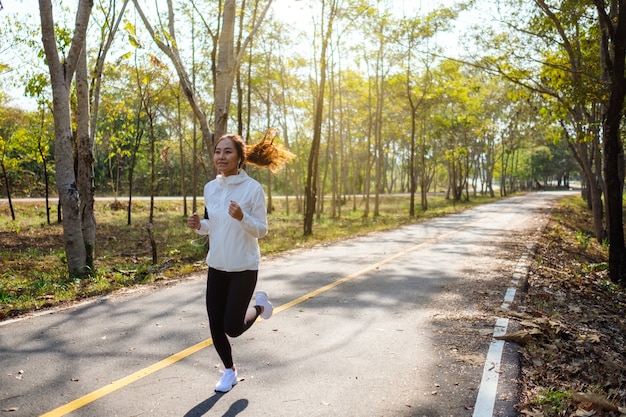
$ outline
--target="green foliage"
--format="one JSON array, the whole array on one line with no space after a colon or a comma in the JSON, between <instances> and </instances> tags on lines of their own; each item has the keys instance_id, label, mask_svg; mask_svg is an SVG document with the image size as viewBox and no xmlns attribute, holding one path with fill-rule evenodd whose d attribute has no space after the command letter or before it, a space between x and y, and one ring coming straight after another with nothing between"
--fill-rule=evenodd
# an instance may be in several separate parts
<instances>
[{"instance_id":1,"label":"green foliage","mask_svg":"<svg viewBox=\"0 0 626 417\"><path fill-rule=\"evenodd\" d=\"M35 97L40 107L47 105L50 103L49 99L47 95L47 90L50 86L49 77L44 74L44 73L35 74L27 79L25 90L25 94L31 97Z\"/></svg>"},{"instance_id":2,"label":"green foliage","mask_svg":"<svg viewBox=\"0 0 626 417\"><path fill-rule=\"evenodd\" d=\"M387 10L376 10L364 2L344 5L339 15L343 36L358 34L359 45L345 45L338 38L334 46L346 59L333 75L327 94L335 107L324 116L320 171L328 173L319 184L324 194L340 187L343 192L356 194L375 189L406 193L412 152L426 187L441 188L470 181L478 189L486 171L489 180L507 178L514 186L508 189L514 192L520 182L519 170L503 159L519 160L518 154L550 134L537 121L520 117L519 110L530 114L536 104L529 95L498 78L455 61L430 58L420 52L438 32L454 25L453 20L467 5L434 9L426 16L417 13L398 20ZM150 126L155 129L156 164L156 195L180 195L183 180L188 191L194 161L198 164L201 179L198 188L213 174L206 143L200 143L193 113L177 81L178 75L169 62L151 48L145 28L124 22L123 41L115 41L111 55L114 60L105 64L94 150L97 195L125 195L130 188L129 177L133 171L135 194L148 195L151 187L150 152L147 146ZM297 44L300 39L278 22L268 21L257 35L263 41L255 42L241 68L248 78L231 110L231 126L238 126L235 113L249 129L242 133L251 140L269 125L278 125L285 136L282 140L298 156L290 165L289 177L275 182L274 189L277 193L303 191L310 148L313 107L316 85L309 77L313 65ZM212 105L213 75L210 71L213 45L203 36L198 36L194 70L201 107L210 111ZM173 43L175 38L183 56L187 54L192 17L198 23L198 10L181 5L177 35L158 28L159 39ZM27 92L39 100L42 107L49 96L46 71L29 74ZM20 195L42 195L42 166L30 166L30 185L14 187ZM415 138L420 147L411 151L411 118L407 94L408 85L415 100L420 100ZM52 121L46 115L46 126L42 126L40 134L30 130L20 141L39 137L51 144ZM377 38L386 45L379 74L373 74ZM71 38L63 23L57 27L62 56ZM96 6L92 22L105 22L105 4ZM378 121L371 111L381 102L383 120ZM64 17L59 22L72 22L70 9L59 9ZM155 113L151 121L144 112L148 103ZM97 56L90 50L89 65L93 67ZM380 147L375 142L374 129L380 131ZM195 155L191 155L193 141L199 145ZM374 168L383 170L381 176L371 175ZM241 10L243 20L247 19L249 10ZM12 178L24 177L18 170ZM547 104L547 114L554 114Z\"/></svg>"},{"instance_id":3,"label":"green foliage","mask_svg":"<svg viewBox=\"0 0 626 417\"><path fill-rule=\"evenodd\" d=\"M576 239L581 248L586 251L589 246L589 243L592 237L588 234L580 231L576 231Z\"/></svg>"},{"instance_id":4,"label":"green foliage","mask_svg":"<svg viewBox=\"0 0 626 417\"><path fill-rule=\"evenodd\" d=\"M561 392L553 388L546 388L539 392L534 401L534 403L542 408L545 416L558 416L562 410L567 408L569 398L571 394L568 392Z\"/></svg>"},{"instance_id":5,"label":"green foliage","mask_svg":"<svg viewBox=\"0 0 626 417\"><path fill-rule=\"evenodd\" d=\"M611 281L609 280L602 280L601 285L601 286L607 293L611 294L615 294L617 291L617 285ZM609 265L603 265L603 269L607 269Z\"/></svg>"},{"instance_id":6,"label":"green foliage","mask_svg":"<svg viewBox=\"0 0 626 417\"><path fill-rule=\"evenodd\" d=\"M51 136L47 134L45 122L42 129L41 121L46 115L39 117L34 113L28 113L20 110L7 108L0 108L0 162L6 170L11 190L12 197L20 196L41 195L44 182L42 159L50 159ZM0 188L5 196L7 192L3 181Z\"/></svg>"}]
</instances>

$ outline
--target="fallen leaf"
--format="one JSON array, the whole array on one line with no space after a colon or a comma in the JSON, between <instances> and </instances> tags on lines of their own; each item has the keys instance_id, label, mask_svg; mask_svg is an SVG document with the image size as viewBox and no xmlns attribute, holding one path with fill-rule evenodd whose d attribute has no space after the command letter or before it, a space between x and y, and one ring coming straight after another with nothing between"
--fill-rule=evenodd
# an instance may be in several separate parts
<instances>
[{"instance_id":1,"label":"fallen leaf","mask_svg":"<svg viewBox=\"0 0 626 417\"><path fill-rule=\"evenodd\" d=\"M596 411L594 410L590 410L590 411L582 409L578 409L573 416L576 417L590 417L596 414Z\"/></svg>"},{"instance_id":2,"label":"fallen leaf","mask_svg":"<svg viewBox=\"0 0 626 417\"><path fill-rule=\"evenodd\" d=\"M517 331L512 333L508 333L504 335L500 336L494 336L494 339L508 341L516 343L523 345L529 342L532 338L531 333L525 330L520 330L522 331Z\"/></svg>"},{"instance_id":3,"label":"fallen leaf","mask_svg":"<svg viewBox=\"0 0 626 417\"><path fill-rule=\"evenodd\" d=\"M525 327L541 328L543 323L542 323L537 319L535 320L524 320L520 322L521 325Z\"/></svg>"},{"instance_id":4,"label":"fallen leaf","mask_svg":"<svg viewBox=\"0 0 626 417\"><path fill-rule=\"evenodd\" d=\"M588 340L592 342L593 343L600 343L600 337L597 335L592 335L588 337Z\"/></svg>"},{"instance_id":5,"label":"fallen leaf","mask_svg":"<svg viewBox=\"0 0 626 417\"><path fill-rule=\"evenodd\" d=\"M585 402L590 402L597 406L598 406L605 410L615 412L619 411L618 407L613 404L606 398L600 395L592 393L585 393L580 392L572 394L571 398L575 401L580 403Z\"/></svg>"},{"instance_id":6,"label":"fallen leaf","mask_svg":"<svg viewBox=\"0 0 626 417\"><path fill-rule=\"evenodd\" d=\"M526 416L531 417L544 417L544 413L540 411L532 410L522 410L521 413Z\"/></svg>"}]
</instances>

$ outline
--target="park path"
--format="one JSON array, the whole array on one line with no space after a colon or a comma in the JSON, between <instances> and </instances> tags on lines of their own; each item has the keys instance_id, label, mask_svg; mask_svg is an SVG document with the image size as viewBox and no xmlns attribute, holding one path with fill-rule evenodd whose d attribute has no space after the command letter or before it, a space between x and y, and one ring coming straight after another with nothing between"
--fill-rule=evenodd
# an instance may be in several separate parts
<instances>
[{"instance_id":1,"label":"park path","mask_svg":"<svg viewBox=\"0 0 626 417\"><path fill-rule=\"evenodd\" d=\"M551 204L566 193L545 193L513 197L438 219L304 250L294 250L262 262L258 287L268 291L276 308L273 318L259 322L240 338L231 340L241 382L228 394L215 394L212 389L219 376L219 360L210 342L204 302L204 273L156 288L138 288L58 311L52 311L0 324L0 409L12 416L218 416L397 416L460 417L473 415L484 375L494 327L502 312L502 303L522 262L527 262L539 229L545 225ZM493 399L494 415L511 415L516 399L516 362L511 346L505 352L496 393Z\"/></svg>"}]
</instances>

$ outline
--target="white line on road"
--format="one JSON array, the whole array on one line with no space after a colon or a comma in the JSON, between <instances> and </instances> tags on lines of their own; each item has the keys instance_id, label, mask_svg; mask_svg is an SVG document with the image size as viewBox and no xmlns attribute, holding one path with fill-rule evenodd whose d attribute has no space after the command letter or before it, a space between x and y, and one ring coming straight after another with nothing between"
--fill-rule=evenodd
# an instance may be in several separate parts
<instances>
[{"instance_id":1,"label":"white line on road","mask_svg":"<svg viewBox=\"0 0 626 417\"><path fill-rule=\"evenodd\" d=\"M508 319L504 318L499 318L496 322L493 335L494 339L492 339L485 364L478 394L474 409L473 417L492 417L497 389L502 355L504 344L504 340L496 340L495 337L503 336L506 332L508 324Z\"/></svg>"},{"instance_id":2,"label":"white line on road","mask_svg":"<svg viewBox=\"0 0 626 417\"><path fill-rule=\"evenodd\" d=\"M473 417L492 417L493 415L496 398L503 351L505 341L496 339L506 334L509 319L505 318L498 318L494 327L493 336L487 355L483 371L483 374L474 408ZM534 246L528 244L526 253L522 255L510 282L511 286L507 288L501 308L507 311L514 300L523 273L524 277L528 272L527 261Z\"/></svg>"}]
</instances>

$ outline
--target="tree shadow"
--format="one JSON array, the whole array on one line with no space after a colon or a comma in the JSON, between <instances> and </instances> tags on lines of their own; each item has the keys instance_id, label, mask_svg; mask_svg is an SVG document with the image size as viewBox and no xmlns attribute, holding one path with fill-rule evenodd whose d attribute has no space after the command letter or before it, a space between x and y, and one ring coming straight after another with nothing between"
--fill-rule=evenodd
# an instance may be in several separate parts
<instances>
[{"instance_id":1,"label":"tree shadow","mask_svg":"<svg viewBox=\"0 0 626 417\"><path fill-rule=\"evenodd\" d=\"M208 413L213 407L225 394L221 393L215 393L213 396L205 400L197 405L186 413L183 417L201 417ZM235 401L224 414L223 417L233 417L237 415L243 411L248 407L249 401L246 399L240 399Z\"/></svg>"}]
</instances>

